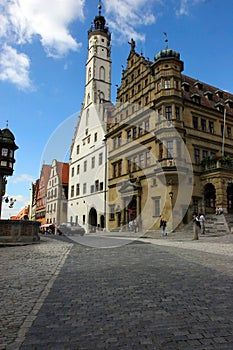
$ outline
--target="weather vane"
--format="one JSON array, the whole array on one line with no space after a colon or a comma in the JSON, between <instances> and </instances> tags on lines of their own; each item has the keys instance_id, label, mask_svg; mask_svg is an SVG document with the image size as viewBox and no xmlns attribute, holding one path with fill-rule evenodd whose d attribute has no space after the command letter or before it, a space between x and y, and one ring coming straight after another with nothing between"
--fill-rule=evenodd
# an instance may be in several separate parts
<instances>
[{"instance_id":1,"label":"weather vane","mask_svg":"<svg viewBox=\"0 0 233 350\"><path fill-rule=\"evenodd\" d=\"M99 0L98 8L99 10L99 17L101 14L101 8L102 10L101 0Z\"/></svg>"},{"instance_id":2,"label":"weather vane","mask_svg":"<svg viewBox=\"0 0 233 350\"><path fill-rule=\"evenodd\" d=\"M166 39L165 40L166 45L166 49L168 49L168 42L167 33L165 32L162 33L164 34Z\"/></svg>"}]
</instances>

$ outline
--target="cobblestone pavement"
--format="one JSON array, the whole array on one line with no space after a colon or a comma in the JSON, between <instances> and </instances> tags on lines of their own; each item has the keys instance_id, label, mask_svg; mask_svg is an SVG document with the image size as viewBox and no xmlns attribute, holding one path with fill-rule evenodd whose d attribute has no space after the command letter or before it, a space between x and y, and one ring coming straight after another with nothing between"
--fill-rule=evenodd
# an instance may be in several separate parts
<instances>
[{"instance_id":1,"label":"cobblestone pavement","mask_svg":"<svg viewBox=\"0 0 233 350\"><path fill-rule=\"evenodd\" d=\"M4 299L4 315L0 330L3 343L1 349L40 350L66 350L88 350L97 349L142 350L146 349L155 350L233 350L233 234L222 237L206 238L195 241L181 240L178 234L176 239L143 239L117 248L99 249L47 238L44 243L36 246L2 248L0 262L4 272L1 277Z\"/></svg>"},{"instance_id":2,"label":"cobblestone pavement","mask_svg":"<svg viewBox=\"0 0 233 350\"><path fill-rule=\"evenodd\" d=\"M24 335L35 319L37 314L55 279L72 245L68 243L64 243L57 241L51 241L45 239L42 243L33 245L5 247L0 247L0 264L1 268L0 281L0 289L1 293L0 304L0 349L6 349L6 346L16 340L17 334L19 340L23 339Z\"/></svg>"}]
</instances>

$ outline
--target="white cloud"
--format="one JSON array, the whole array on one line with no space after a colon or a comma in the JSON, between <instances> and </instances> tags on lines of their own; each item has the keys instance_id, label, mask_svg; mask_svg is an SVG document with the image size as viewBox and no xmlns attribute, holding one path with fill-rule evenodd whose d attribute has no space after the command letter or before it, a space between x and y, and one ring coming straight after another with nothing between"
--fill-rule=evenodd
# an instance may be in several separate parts
<instances>
[{"instance_id":1,"label":"white cloud","mask_svg":"<svg viewBox=\"0 0 233 350\"><path fill-rule=\"evenodd\" d=\"M178 3L179 7L180 8L176 11L176 15L181 16L188 16L190 14L190 10L192 6L202 3L204 3L207 1L205 0L180 0L180 3Z\"/></svg>"},{"instance_id":2,"label":"white cloud","mask_svg":"<svg viewBox=\"0 0 233 350\"><path fill-rule=\"evenodd\" d=\"M158 0L154 0L149 2L146 0L115 0L109 1L105 0L104 2L106 13L108 18L108 22L112 29L117 35L119 41L124 37L128 38L126 39L134 38L134 40L145 41L145 35L137 31L136 28L140 26L153 24L156 20L156 16L152 12L152 5Z\"/></svg>"},{"instance_id":3,"label":"white cloud","mask_svg":"<svg viewBox=\"0 0 233 350\"><path fill-rule=\"evenodd\" d=\"M28 174L21 174L21 175L15 178L13 178L12 177L11 182L15 184L21 182L33 182L34 180L33 176L32 176Z\"/></svg>"},{"instance_id":4,"label":"white cloud","mask_svg":"<svg viewBox=\"0 0 233 350\"><path fill-rule=\"evenodd\" d=\"M83 20L84 16L83 11L85 0L49 0L2 0L3 5L2 5L4 16L5 14L4 28L1 35L9 38L19 44L27 43L32 41L34 37L39 36L41 43L49 56L60 57L66 54L70 50L77 50L80 45L71 35L68 28L70 24L76 19Z\"/></svg>"},{"instance_id":5,"label":"white cloud","mask_svg":"<svg viewBox=\"0 0 233 350\"><path fill-rule=\"evenodd\" d=\"M39 39L47 55L51 57L58 58L65 56L70 51L77 51L80 45L72 35L69 30L69 25L75 20L83 21L84 17L83 8L84 10L85 0L0 0L0 44L3 48L3 52L0 53L0 59L1 63L0 70L0 79L4 81L9 81L23 89L30 88L31 84L29 77L30 63L30 59L23 53L17 52L17 45L20 45L21 52L24 44L32 43L35 40Z\"/></svg>"},{"instance_id":6,"label":"white cloud","mask_svg":"<svg viewBox=\"0 0 233 350\"><path fill-rule=\"evenodd\" d=\"M12 82L21 89L33 88L29 76L30 60L26 54L17 52L16 49L4 43L1 53L0 51L0 80L5 81Z\"/></svg>"}]
</instances>

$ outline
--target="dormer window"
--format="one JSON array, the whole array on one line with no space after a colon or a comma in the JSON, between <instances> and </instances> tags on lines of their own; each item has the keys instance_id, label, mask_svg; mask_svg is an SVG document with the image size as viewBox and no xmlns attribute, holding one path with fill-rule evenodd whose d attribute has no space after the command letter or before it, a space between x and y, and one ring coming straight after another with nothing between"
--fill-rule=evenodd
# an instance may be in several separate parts
<instances>
[{"instance_id":1,"label":"dormer window","mask_svg":"<svg viewBox=\"0 0 233 350\"><path fill-rule=\"evenodd\" d=\"M190 84L187 82L182 82L182 86L186 92L189 92L190 88Z\"/></svg>"},{"instance_id":2,"label":"dormer window","mask_svg":"<svg viewBox=\"0 0 233 350\"><path fill-rule=\"evenodd\" d=\"M233 108L233 100L229 99L228 98L225 102L225 104L226 104L231 108Z\"/></svg>"},{"instance_id":3,"label":"dormer window","mask_svg":"<svg viewBox=\"0 0 233 350\"><path fill-rule=\"evenodd\" d=\"M195 103L200 104L201 96L198 94L193 94L192 93L191 98Z\"/></svg>"},{"instance_id":4,"label":"dormer window","mask_svg":"<svg viewBox=\"0 0 233 350\"><path fill-rule=\"evenodd\" d=\"M204 96L207 98L209 99L207 100L213 100L213 93L209 91L205 91L207 92L204 92Z\"/></svg>"},{"instance_id":5,"label":"dormer window","mask_svg":"<svg viewBox=\"0 0 233 350\"><path fill-rule=\"evenodd\" d=\"M203 85L200 81L196 81L194 84L194 86L195 86L200 90L202 90L203 86Z\"/></svg>"},{"instance_id":6,"label":"dormer window","mask_svg":"<svg viewBox=\"0 0 233 350\"><path fill-rule=\"evenodd\" d=\"M218 89L218 90L215 91L215 93L219 98L223 98L223 91Z\"/></svg>"},{"instance_id":7,"label":"dormer window","mask_svg":"<svg viewBox=\"0 0 233 350\"><path fill-rule=\"evenodd\" d=\"M218 110L218 111L223 112L224 110L224 105L222 103L218 102L219 103L215 104L215 108L219 109Z\"/></svg>"}]
</instances>

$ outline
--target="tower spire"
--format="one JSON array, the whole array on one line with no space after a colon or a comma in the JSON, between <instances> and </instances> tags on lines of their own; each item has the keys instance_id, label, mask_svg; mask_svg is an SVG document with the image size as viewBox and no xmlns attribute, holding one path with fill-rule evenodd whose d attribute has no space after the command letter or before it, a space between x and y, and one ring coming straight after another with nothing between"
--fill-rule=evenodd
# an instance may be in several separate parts
<instances>
[{"instance_id":1,"label":"tower spire","mask_svg":"<svg viewBox=\"0 0 233 350\"><path fill-rule=\"evenodd\" d=\"M101 0L99 0L98 8L99 12L99 16L101 16L101 8L102 10Z\"/></svg>"},{"instance_id":2,"label":"tower spire","mask_svg":"<svg viewBox=\"0 0 233 350\"><path fill-rule=\"evenodd\" d=\"M167 34L168 33L164 32L165 38L166 48L164 49L168 49L168 39Z\"/></svg>"}]
</instances>

